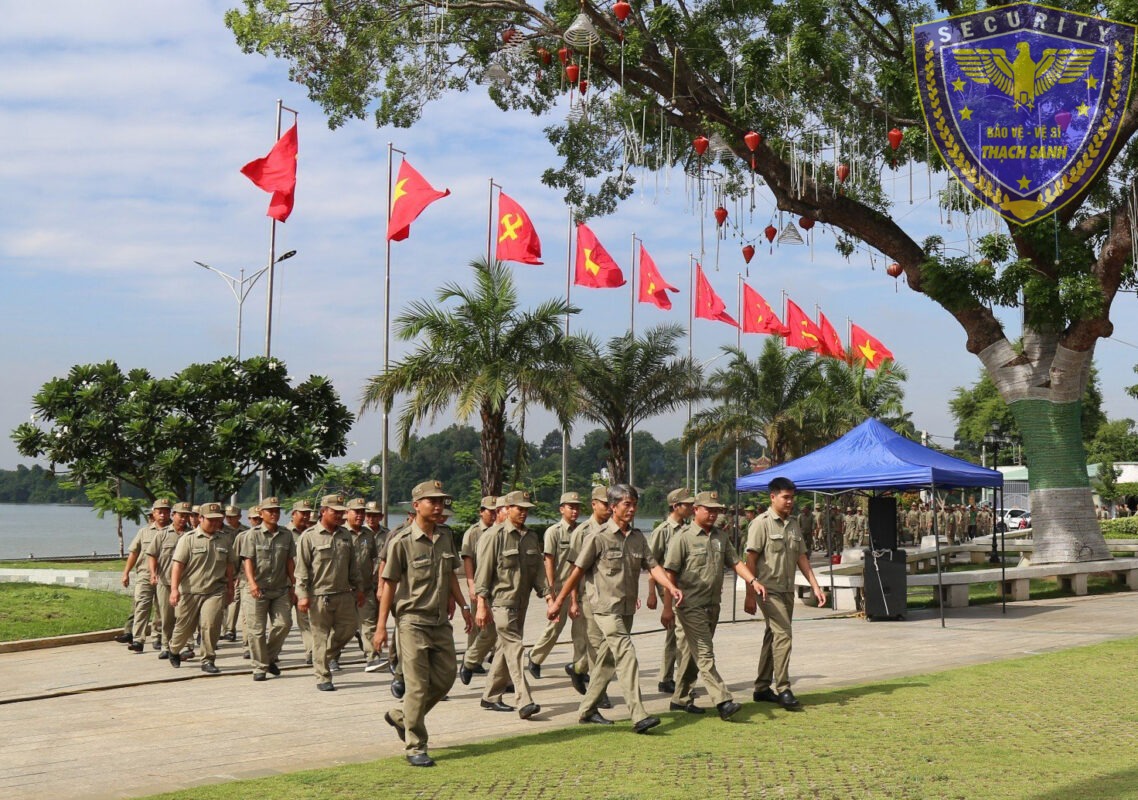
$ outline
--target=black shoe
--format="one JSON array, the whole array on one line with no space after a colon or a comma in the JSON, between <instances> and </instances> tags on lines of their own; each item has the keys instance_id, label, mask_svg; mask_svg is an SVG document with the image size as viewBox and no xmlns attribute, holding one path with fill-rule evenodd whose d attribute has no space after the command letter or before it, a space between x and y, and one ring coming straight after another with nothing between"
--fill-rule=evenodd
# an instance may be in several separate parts
<instances>
[{"instance_id":1,"label":"black shoe","mask_svg":"<svg viewBox=\"0 0 1138 800\"><path fill-rule=\"evenodd\" d=\"M612 721L602 716L599 712L595 710L585 717L579 718L579 724L590 724L611 725L615 724Z\"/></svg>"},{"instance_id":2,"label":"black shoe","mask_svg":"<svg viewBox=\"0 0 1138 800\"><path fill-rule=\"evenodd\" d=\"M220 673L220 669L215 666L212 662L204 661L199 665L202 672L213 675Z\"/></svg>"},{"instance_id":3,"label":"black shoe","mask_svg":"<svg viewBox=\"0 0 1138 800\"><path fill-rule=\"evenodd\" d=\"M170 652L168 658L170 665L175 668L179 668L181 665L181 657L177 654L173 652Z\"/></svg>"},{"instance_id":4,"label":"black shoe","mask_svg":"<svg viewBox=\"0 0 1138 800\"><path fill-rule=\"evenodd\" d=\"M318 683L316 688L320 691L326 692L335 691L335 687L331 681Z\"/></svg>"},{"instance_id":5,"label":"black shoe","mask_svg":"<svg viewBox=\"0 0 1138 800\"><path fill-rule=\"evenodd\" d=\"M251 658L251 652L248 650L244 650L242 656L243 660L250 660Z\"/></svg>"},{"instance_id":6,"label":"black shoe","mask_svg":"<svg viewBox=\"0 0 1138 800\"><path fill-rule=\"evenodd\" d=\"M464 664L459 668L459 678L463 685L469 685L472 678L473 670Z\"/></svg>"},{"instance_id":7,"label":"black shoe","mask_svg":"<svg viewBox=\"0 0 1138 800\"><path fill-rule=\"evenodd\" d=\"M608 710L613 708L613 705L606 692L602 694L597 704L597 708Z\"/></svg>"},{"instance_id":8,"label":"black shoe","mask_svg":"<svg viewBox=\"0 0 1138 800\"><path fill-rule=\"evenodd\" d=\"M376 654L368 661L363 670L368 673L378 672L385 668L388 664L388 660L380 655Z\"/></svg>"},{"instance_id":9,"label":"black shoe","mask_svg":"<svg viewBox=\"0 0 1138 800\"><path fill-rule=\"evenodd\" d=\"M482 699L484 700L480 700L480 707L485 710L489 710L499 712L511 712L515 710L515 708L501 701L495 701L493 702Z\"/></svg>"},{"instance_id":10,"label":"black shoe","mask_svg":"<svg viewBox=\"0 0 1138 800\"><path fill-rule=\"evenodd\" d=\"M394 728L400 741L405 741L405 728L394 721L394 720L388 711L384 716L385 722Z\"/></svg>"},{"instance_id":11,"label":"black shoe","mask_svg":"<svg viewBox=\"0 0 1138 800\"><path fill-rule=\"evenodd\" d=\"M801 710L801 704L789 689L778 694L777 699L778 704L787 710Z\"/></svg>"},{"instance_id":12,"label":"black shoe","mask_svg":"<svg viewBox=\"0 0 1138 800\"><path fill-rule=\"evenodd\" d=\"M643 734L660 724L661 720L654 716L648 716L633 725L633 731L638 734Z\"/></svg>"},{"instance_id":13,"label":"black shoe","mask_svg":"<svg viewBox=\"0 0 1138 800\"><path fill-rule=\"evenodd\" d=\"M309 667L313 666L313 659L311 655L307 655L305 661L305 666L309 666Z\"/></svg>"},{"instance_id":14,"label":"black shoe","mask_svg":"<svg viewBox=\"0 0 1138 800\"><path fill-rule=\"evenodd\" d=\"M144 650L144 643L140 642L133 642L126 648L134 653L142 653Z\"/></svg>"},{"instance_id":15,"label":"black shoe","mask_svg":"<svg viewBox=\"0 0 1138 800\"><path fill-rule=\"evenodd\" d=\"M658 682L658 690L663 693L668 694L673 694L675 691L675 682L670 680Z\"/></svg>"},{"instance_id":16,"label":"black shoe","mask_svg":"<svg viewBox=\"0 0 1138 800\"><path fill-rule=\"evenodd\" d=\"M430 756L425 753L417 753L406 757L408 763L414 767L431 767L435 766L435 762Z\"/></svg>"},{"instance_id":17,"label":"black shoe","mask_svg":"<svg viewBox=\"0 0 1138 800\"><path fill-rule=\"evenodd\" d=\"M576 690L578 694L583 695L586 693L585 679L583 675L577 672L572 665L566 665L565 670L571 681L572 686Z\"/></svg>"},{"instance_id":18,"label":"black shoe","mask_svg":"<svg viewBox=\"0 0 1138 800\"><path fill-rule=\"evenodd\" d=\"M328 665L328 667L331 672L338 672L342 671L342 667L337 659L330 659Z\"/></svg>"},{"instance_id":19,"label":"black shoe","mask_svg":"<svg viewBox=\"0 0 1138 800\"><path fill-rule=\"evenodd\" d=\"M180 654L182 659L188 660L190 659L194 659L196 656L194 649L189 647L183 649L182 653Z\"/></svg>"},{"instance_id":20,"label":"black shoe","mask_svg":"<svg viewBox=\"0 0 1138 800\"><path fill-rule=\"evenodd\" d=\"M278 676L281 674L281 670L279 666L276 662L272 662L274 663L269 664L267 668L268 673L274 676Z\"/></svg>"},{"instance_id":21,"label":"black shoe","mask_svg":"<svg viewBox=\"0 0 1138 800\"><path fill-rule=\"evenodd\" d=\"M115 636L114 639L115 642L123 644L131 644L133 641L133 637L132 633L122 633Z\"/></svg>"},{"instance_id":22,"label":"black shoe","mask_svg":"<svg viewBox=\"0 0 1138 800\"><path fill-rule=\"evenodd\" d=\"M532 661L530 657L527 668L534 679L541 679L541 665Z\"/></svg>"},{"instance_id":23,"label":"black shoe","mask_svg":"<svg viewBox=\"0 0 1138 800\"><path fill-rule=\"evenodd\" d=\"M726 720L728 719L742 708L741 704L730 700L717 704L718 713L721 720Z\"/></svg>"},{"instance_id":24,"label":"black shoe","mask_svg":"<svg viewBox=\"0 0 1138 800\"><path fill-rule=\"evenodd\" d=\"M254 672L252 678L253 676L253 681L258 682L267 681L267 675L262 672Z\"/></svg>"},{"instance_id":25,"label":"black shoe","mask_svg":"<svg viewBox=\"0 0 1138 800\"><path fill-rule=\"evenodd\" d=\"M481 663L469 668L473 674L484 675L489 674L485 667Z\"/></svg>"},{"instance_id":26,"label":"black shoe","mask_svg":"<svg viewBox=\"0 0 1138 800\"><path fill-rule=\"evenodd\" d=\"M152 646L155 651L159 651L163 649L161 637L153 642Z\"/></svg>"},{"instance_id":27,"label":"black shoe","mask_svg":"<svg viewBox=\"0 0 1138 800\"><path fill-rule=\"evenodd\" d=\"M753 692L753 700L756 702L762 702L779 703L779 696L769 687L763 690Z\"/></svg>"},{"instance_id":28,"label":"black shoe","mask_svg":"<svg viewBox=\"0 0 1138 800\"><path fill-rule=\"evenodd\" d=\"M397 699L403 699L405 692L405 682L399 679L394 679L391 684L390 687L391 694Z\"/></svg>"},{"instance_id":29,"label":"black shoe","mask_svg":"<svg viewBox=\"0 0 1138 800\"><path fill-rule=\"evenodd\" d=\"M159 660L167 660L169 657L169 651L163 649L158 655Z\"/></svg>"},{"instance_id":30,"label":"black shoe","mask_svg":"<svg viewBox=\"0 0 1138 800\"><path fill-rule=\"evenodd\" d=\"M518 713L521 719L528 719L540 712L541 708L540 706L534 703L529 703L521 708Z\"/></svg>"},{"instance_id":31,"label":"black shoe","mask_svg":"<svg viewBox=\"0 0 1138 800\"><path fill-rule=\"evenodd\" d=\"M236 631L229 631L222 635L221 638L226 641L231 642L236 642Z\"/></svg>"},{"instance_id":32,"label":"black shoe","mask_svg":"<svg viewBox=\"0 0 1138 800\"><path fill-rule=\"evenodd\" d=\"M686 704L682 704L673 702L670 702L669 708L673 711L682 711L691 714L701 715L705 713L705 709L694 704L694 701L690 701Z\"/></svg>"}]
</instances>

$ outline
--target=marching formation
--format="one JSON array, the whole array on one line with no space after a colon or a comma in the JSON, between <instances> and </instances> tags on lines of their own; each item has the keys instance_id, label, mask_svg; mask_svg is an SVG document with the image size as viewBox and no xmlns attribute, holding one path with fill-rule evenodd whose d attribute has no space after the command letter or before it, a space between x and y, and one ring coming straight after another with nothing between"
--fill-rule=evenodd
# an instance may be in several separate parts
<instances>
[{"instance_id":1,"label":"marching formation","mask_svg":"<svg viewBox=\"0 0 1138 800\"><path fill-rule=\"evenodd\" d=\"M155 501L150 522L133 538L122 585L134 578L134 613L120 638L134 653L143 653L155 610L154 637L160 658L177 668L201 646L200 670L216 675L215 653L220 638L236 641L239 618L244 656L252 662L255 683L280 674L280 653L295 616L318 691L333 691L342 651L355 638L365 653L365 672L392 669L391 693L400 703L383 716L403 742L411 766L431 766L425 717L459 680L468 686L477 674L486 678L479 706L488 712L514 712L529 721L542 712L532 687L568 621L573 653L564 668L580 699L577 716L582 724L613 725L601 712L612 707L606 688L615 678L630 712L633 732L643 734L661 723L643 705L638 657L631 637L642 572L649 573L648 609L659 609L667 633L658 689L671 695L670 709L695 715L709 711L696 703L695 682L701 680L717 715L726 721L741 709L717 670L713 640L727 571L745 581L744 611L753 615L761 607L765 621L752 699L798 710L789 679L795 571L802 571L820 605L827 601L809 564L810 546L794 508L795 488L788 479L772 480L770 509L751 513L742 554L720 523L726 508L714 492L671 491L668 518L647 536L633 525L640 497L631 485L597 486L590 495L591 516L579 523L583 502L576 491L560 496L560 519L539 536L525 524L533 504L527 491L482 498L479 519L458 541L446 523L452 498L436 480L414 486L408 519L388 532L378 503L326 494L315 509L303 500L292 505L290 524L281 526L282 505L272 496L250 511L251 528L241 525L239 508ZM531 594L544 601L547 625L526 654L524 627ZM468 637L462 661L457 657L452 619L460 611Z\"/></svg>"}]
</instances>

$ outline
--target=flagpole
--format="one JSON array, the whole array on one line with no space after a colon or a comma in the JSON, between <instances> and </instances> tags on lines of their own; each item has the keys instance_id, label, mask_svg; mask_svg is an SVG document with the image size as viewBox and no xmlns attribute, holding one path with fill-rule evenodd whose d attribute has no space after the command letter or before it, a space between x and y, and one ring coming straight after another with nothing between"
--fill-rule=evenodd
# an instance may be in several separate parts
<instances>
[{"instance_id":1,"label":"flagpole","mask_svg":"<svg viewBox=\"0 0 1138 800\"><path fill-rule=\"evenodd\" d=\"M494 218L494 190L495 184L492 176L489 180L488 215L487 240L486 262L488 266L491 263L492 253L493 234L495 229Z\"/></svg>"},{"instance_id":2,"label":"flagpole","mask_svg":"<svg viewBox=\"0 0 1138 800\"><path fill-rule=\"evenodd\" d=\"M688 354L689 363L694 370L693 339L693 325L695 294L695 256L689 252L689 287ZM685 489L692 486L691 466L689 453L685 450ZM689 400L687 406L687 426L689 429L692 417L692 401Z\"/></svg>"},{"instance_id":3,"label":"flagpole","mask_svg":"<svg viewBox=\"0 0 1138 800\"><path fill-rule=\"evenodd\" d=\"M738 546L739 540L740 499L738 489L738 484L740 477L740 449L737 441L735 449L735 483L733 488L734 508L733 520L736 537L736 546ZM741 341L742 331L745 324L745 312L743 300L743 289L744 283L742 273L737 273L737 307L739 324L737 328L737 348L742 352ZM733 604L732 619L735 619L735 606L736 602L735 593L733 593Z\"/></svg>"},{"instance_id":4,"label":"flagpole","mask_svg":"<svg viewBox=\"0 0 1138 800\"><path fill-rule=\"evenodd\" d=\"M383 352L384 375L388 373L390 358L390 334L391 266L391 241L385 229L384 309ZM386 521L388 517L389 491L389 466L388 462L389 440L389 416L390 405L385 402L382 413L381 456L381 507ZM397 152L406 156L404 151L394 148L393 143L388 142L387 195L387 226L389 228L392 208L393 154Z\"/></svg>"},{"instance_id":5,"label":"flagpole","mask_svg":"<svg viewBox=\"0 0 1138 800\"><path fill-rule=\"evenodd\" d=\"M564 335L568 339L570 327L570 316L568 310L570 302L572 279L573 245L573 209L570 205L568 209L567 230L566 284L566 305L567 309L564 321ZM562 495L567 491L568 451L568 429L563 426L562 431L561 478Z\"/></svg>"},{"instance_id":6,"label":"flagpole","mask_svg":"<svg viewBox=\"0 0 1138 800\"><path fill-rule=\"evenodd\" d=\"M637 295L637 283L640 277L636 256L636 246L637 238L634 231L631 235L630 258L630 282L631 286L630 297L630 345L635 341L635 306ZM633 434L635 425L630 421L628 437L628 485L634 485L634 469L633 465L634 449Z\"/></svg>"}]
</instances>

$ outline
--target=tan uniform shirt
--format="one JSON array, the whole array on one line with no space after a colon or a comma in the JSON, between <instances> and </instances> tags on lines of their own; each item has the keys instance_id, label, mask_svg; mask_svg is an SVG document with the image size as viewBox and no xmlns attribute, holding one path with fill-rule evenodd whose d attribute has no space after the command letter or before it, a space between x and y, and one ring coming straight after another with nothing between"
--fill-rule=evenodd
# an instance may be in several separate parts
<instances>
[{"instance_id":1,"label":"tan uniform shirt","mask_svg":"<svg viewBox=\"0 0 1138 800\"><path fill-rule=\"evenodd\" d=\"M584 523L580 523L574 530L570 538L568 557L571 562L575 563L585 541L592 532L602 526L591 514Z\"/></svg>"},{"instance_id":2,"label":"tan uniform shirt","mask_svg":"<svg viewBox=\"0 0 1138 800\"><path fill-rule=\"evenodd\" d=\"M231 539L219 533L208 535L199 528L180 536L173 554L172 560L183 564L182 580L179 589L186 594L212 594L226 588L227 582L226 575L228 567L237 565L236 555L233 551Z\"/></svg>"},{"instance_id":3,"label":"tan uniform shirt","mask_svg":"<svg viewBox=\"0 0 1138 800\"><path fill-rule=\"evenodd\" d=\"M369 592L374 592L377 584L375 579L379 556L378 544L374 533L367 526L362 526L358 532L347 528L352 537L354 553L364 583L360 588Z\"/></svg>"},{"instance_id":4,"label":"tan uniform shirt","mask_svg":"<svg viewBox=\"0 0 1138 800\"><path fill-rule=\"evenodd\" d=\"M468 528L464 534L461 545L460 554L462 558L470 558L475 569L477 568L478 560L478 548L480 540L489 530L493 529L497 525L486 525L480 520Z\"/></svg>"},{"instance_id":5,"label":"tan uniform shirt","mask_svg":"<svg viewBox=\"0 0 1138 800\"><path fill-rule=\"evenodd\" d=\"M789 592L794 591L794 577L799 557L805 553L805 543L793 515L784 520L772 510L768 510L751 522L748 532L746 551L759 553L757 577L768 591Z\"/></svg>"},{"instance_id":6,"label":"tan uniform shirt","mask_svg":"<svg viewBox=\"0 0 1138 800\"><path fill-rule=\"evenodd\" d=\"M262 524L244 532L239 552L239 557L253 561L254 578L259 589L264 592L275 592L289 588L287 566L289 560L295 560L296 544L291 531L279 526L271 534Z\"/></svg>"},{"instance_id":7,"label":"tan uniform shirt","mask_svg":"<svg viewBox=\"0 0 1138 800\"><path fill-rule=\"evenodd\" d=\"M449 624L448 605L450 594L450 581L458 559L454 550L452 536L436 531L434 537L428 536L415 522L407 528L389 537L387 557L382 576L387 581L396 583L394 613L400 620L432 625Z\"/></svg>"},{"instance_id":8,"label":"tan uniform shirt","mask_svg":"<svg viewBox=\"0 0 1138 800\"><path fill-rule=\"evenodd\" d=\"M355 556L351 535L343 526L329 532L320 522L302 533L297 547L294 573L296 581L296 592L298 599L360 591L365 587Z\"/></svg>"},{"instance_id":9,"label":"tan uniform shirt","mask_svg":"<svg viewBox=\"0 0 1138 800\"><path fill-rule=\"evenodd\" d=\"M480 537L475 578L475 593L485 598L493 607L518 608L526 606L530 591L543 598L549 591L542 558L542 549L535 533L524 527L519 528L508 520Z\"/></svg>"},{"instance_id":10,"label":"tan uniform shirt","mask_svg":"<svg viewBox=\"0 0 1138 800\"><path fill-rule=\"evenodd\" d=\"M563 517L558 523L548 527L545 532L543 542L543 555L554 557L554 569L555 579L559 587L563 583L571 572L573 564L569 557L570 546L574 531L580 526L576 524L571 528Z\"/></svg>"},{"instance_id":11,"label":"tan uniform shirt","mask_svg":"<svg viewBox=\"0 0 1138 800\"><path fill-rule=\"evenodd\" d=\"M708 533L693 522L679 530L671 539L663 563L664 568L677 574L679 588L683 591L683 607L696 608L720 605L725 567L733 568L740 560L728 536L714 527Z\"/></svg>"},{"instance_id":12,"label":"tan uniform shirt","mask_svg":"<svg viewBox=\"0 0 1138 800\"><path fill-rule=\"evenodd\" d=\"M175 548L181 537L172 526L160 530L152 539L145 553L146 557L153 556L157 559L158 573L158 581L160 585L169 586L170 582L172 564Z\"/></svg>"},{"instance_id":13,"label":"tan uniform shirt","mask_svg":"<svg viewBox=\"0 0 1138 800\"><path fill-rule=\"evenodd\" d=\"M134 567L137 581L149 582L149 569L147 560L145 556L149 553L150 543L160 531L166 529L158 526L153 522L139 529L128 548L128 553L135 553L139 555ZM167 527L172 529L172 525Z\"/></svg>"},{"instance_id":14,"label":"tan uniform shirt","mask_svg":"<svg viewBox=\"0 0 1138 800\"><path fill-rule=\"evenodd\" d=\"M608 614L631 615L635 613L641 570L650 569L658 565L649 550L647 540L637 528L631 528L625 534L610 520L586 537L574 563L584 571L585 597L593 614Z\"/></svg>"}]
</instances>

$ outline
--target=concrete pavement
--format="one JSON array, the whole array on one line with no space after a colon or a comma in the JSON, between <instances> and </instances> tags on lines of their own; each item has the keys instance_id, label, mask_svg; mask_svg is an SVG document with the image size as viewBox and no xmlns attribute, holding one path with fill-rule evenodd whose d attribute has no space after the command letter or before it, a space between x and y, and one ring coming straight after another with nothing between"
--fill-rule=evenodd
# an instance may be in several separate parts
<instances>
[{"instance_id":1,"label":"concrete pavement","mask_svg":"<svg viewBox=\"0 0 1138 800\"><path fill-rule=\"evenodd\" d=\"M282 677L254 684L238 644L222 644L217 662L224 674L212 678L200 672L196 659L175 670L150 650L133 656L121 644L101 643L0 655L0 796L7 798L121 798L229 780L399 755L403 748L381 716L396 703L389 692L390 675L362 673L362 658L354 644L346 651L345 670L334 677L338 692L318 693L311 669L304 667L295 629L284 652ZM912 612L905 622L872 622L797 605L792 673L795 690L809 707L810 692L1079 646L1138 634L1138 593L1009 603L1006 616L994 605L949 610L945 629L935 611ZM485 679L477 675L469 688L456 681L448 702L440 704L428 717L432 750L475 740L576 725L578 699L562 669L570 649L564 642L553 651L540 681L530 681L543 711L531 721L477 707ZM763 624L744 616L740 599L737 624L721 624L715 639L720 671L739 701L749 701ZM656 612L640 609L635 628L648 631L635 637L647 707L654 713L666 711L668 698L655 691L663 639ZM531 643L540 634L542 602L531 604L525 639ZM606 714L619 721L628 717L615 682L609 690L616 707ZM724 619L731 617L730 589L725 594ZM625 726L613 735L630 734ZM466 637L459 631L460 651Z\"/></svg>"}]
</instances>

